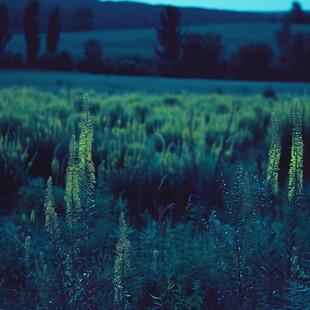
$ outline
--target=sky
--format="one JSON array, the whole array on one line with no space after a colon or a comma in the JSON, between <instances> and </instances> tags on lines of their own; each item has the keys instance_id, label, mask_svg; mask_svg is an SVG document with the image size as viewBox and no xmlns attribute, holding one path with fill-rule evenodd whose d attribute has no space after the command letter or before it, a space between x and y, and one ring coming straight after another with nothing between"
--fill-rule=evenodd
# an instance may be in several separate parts
<instances>
[{"instance_id":1,"label":"sky","mask_svg":"<svg viewBox=\"0 0 310 310\"><path fill-rule=\"evenodd\" d=\"M162 4L180 6L200 7L218 9L223 9L245 11L286 11L290 9L292 5L293 0L130 0L130 1L146 3L153 4ZM297 2L299 2L305 10L310 10L310 0L301 0ZM114 0L116 2L123 1L125 0Z\"/></svg>"}]
</instances>

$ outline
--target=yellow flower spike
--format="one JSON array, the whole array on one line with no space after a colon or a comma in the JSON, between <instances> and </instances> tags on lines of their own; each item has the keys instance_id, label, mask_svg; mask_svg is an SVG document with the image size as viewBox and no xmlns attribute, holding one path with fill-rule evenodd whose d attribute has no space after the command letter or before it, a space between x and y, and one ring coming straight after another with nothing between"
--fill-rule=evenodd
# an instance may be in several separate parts
<instances>
[{"instance_id":1,"label":"yellow flower spike","mask_svg":"<svg viewBox=\"0 0 310 310\"><path fill-rule=\"evenodd\" d=\"M35 210L32 210L31 213L30 217L30 221L31 223L35 223Z\"/></svg>"}]
</instances>

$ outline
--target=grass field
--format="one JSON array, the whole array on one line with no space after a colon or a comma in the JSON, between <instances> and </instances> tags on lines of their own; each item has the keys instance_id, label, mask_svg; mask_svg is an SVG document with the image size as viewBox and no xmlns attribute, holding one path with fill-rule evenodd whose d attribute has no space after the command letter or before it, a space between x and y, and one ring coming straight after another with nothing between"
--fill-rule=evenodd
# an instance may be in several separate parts
<instances>
[{"instance_id":1,"label":"grass field","mask_svg":"<svg viewBox=\"0 0 310 310\"><path fill-rule=\"evenodd\" d=\"M102 44L104 57L115 58L126 56L137 55L147 58L154 58L154 46L158 45L155 29L138 29L134 30L114 30L66 33L61 34L59 46L59 50L66 50L72 53L74 59L81 57L83 52L83 43L89 39L96 39ZM223 41L227 54L231 54L240 46L249 42L262 43L266 43L272 47L276 53L275 33L280 29L281 25L276 23L235 23L231 24L213 24L200 26L186 27L182 30L189 32L208 33L206 32L219 33L222 35ZM7 51L26 53L24 36L22 34L18 35L14 35L7 47ZM293 31L303 32L310 31L310 26L295 25ZM41 35L41 52L45 51L45 35Z\"/></svg>"},{"instance_id":2,"label":"grass field","mask_svg":"<svg viewBox=\"0 0 310 310\"><path fill-rule=\"evenodd\" d=\"M165 309L195 310L228 309L266 309L265 303L276 305L271 309L309 309L309 250L310 161L310 96L301 97L301 105L291 96L297 89L302 90L307 85L273 83L273 87L291 94L279 94L278 100L264 98L262 94L243 96L239 94L198 94L212 90L211 85L224 85L238 93L243 86L258 92L264 83L223 82L153 78L135 78L23 71L11 71L0 74L0 260L0 299L4 309L36 309L118 309L157 310L162 299ZM303 272L301 280L292 281L287 268ZM114 283L121 283L127 298L119 308L119 286ZM70 81L72 88L54 92ZM222 295L225 282L230 294ZM84 267L90 279L85 285ZM221 278L221 266L225 267L225 277ZM6 88L17 81L20 86ZM290 255L290 244L296 244ZM182 94L164 93L169 90ZM101 91L87 91L96 87ZM295 299L301 307L295 308ZM265 287L270 290L266 298ZM287 262L295 262L292 268Z\"/></svg>"},{"instance_id":3,"label":"grass field","mask_svg":"<svg viewBox=\"0 0 310 310\"><path fill-rule=\"evenodd\" d=\"M310 93L310 83L265 82L231 81L215 80L189 79L178 79L155 77L135 77L104 75L95 75L83 73L70 73L47 71L13 71L0 71L0 88L4 88L14 86L24 86L35 87L44 90L55 92L69 85L73 88L83 88L83 90L89 90L93 89L98 92L117 93L131 93L129 92L161 94L169 92L172 93L181 93L186 92L202 94L208 94L215 93L244 95L261 94L267 87L271 87L278 93L289 94L293 96L303 96Z\"/></svg>"}]
</instances>

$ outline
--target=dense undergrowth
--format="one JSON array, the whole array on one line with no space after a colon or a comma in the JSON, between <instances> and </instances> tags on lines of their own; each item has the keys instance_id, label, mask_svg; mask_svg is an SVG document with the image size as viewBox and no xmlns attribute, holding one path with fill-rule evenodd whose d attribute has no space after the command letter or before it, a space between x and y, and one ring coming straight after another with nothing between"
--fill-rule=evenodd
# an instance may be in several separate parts
<instances>
[{"instance_id":1,"label":"dense undergrowth","mask_svg":"<svg viewBox=\"0 0 310 310\"><path fill-rule=\"evenodd\" d=\"M63 91L56 95L25 88L13 88L0 91L1 137L0 143L1 179L1 221L0 300L3 309L308 309L310 300L309 283L309 210L309 168L306 160L309 150L309 98L305 97L301 105L287 96L280 96L277 101L260 97L200 96L185 93L181 95L150 96L135 94L124 96L90 93L91 109L85 95L83 108L81 102L82 90Z\"/></svg>"}]
</instances>

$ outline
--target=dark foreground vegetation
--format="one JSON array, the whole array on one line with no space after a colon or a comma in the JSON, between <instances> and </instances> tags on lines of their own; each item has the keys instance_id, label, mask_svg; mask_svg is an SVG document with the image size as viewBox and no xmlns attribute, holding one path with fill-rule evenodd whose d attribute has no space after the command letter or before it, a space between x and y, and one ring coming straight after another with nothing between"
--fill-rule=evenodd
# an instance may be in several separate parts
<instances>
[{"instance_id":1,"label":"dark foreground vegetation","mask_svg":"<svg viewBox=\"0 0 310 310\"><path fill-rule=\"evenodd\" d=\"M309 309L309 185L310 168L307 159L309 155L310 109L309 98L305 97L302 104L285 96L263 98L259 96L245 97L182 95L142 96L133 94L121 96L90 93L81 105L82 90L63 91L56 95L26 88L12 89L0 91L1 117L0 156L1 181L0 188L1 210L0 299L2 308L9 309Z\"/></svg>"},{"instance_id":2,"label":"dark foreground vegetation","mask_svg":"<svg viewBox=\"0 0 310 310\"><path fill-rule=\"evenodd\" d=\"M24 9L22 21L22 27L25 37L27 55L20 53L15 54L5 49L12 36L9 9L4 5L0 5L0 66L4 68L40 68L46 70L56 70L69 71L74 70L98 74L102 73L109 74L148 76L152 75L173 77L244 80L310 81L310 35L306 32L294 32L291 27L295 24L310 24L310 14L304 11L298 2L294 2L290 12L277 17L276 21L280 21L282 25L275 35L276 51L266 43L249 43L240 47L231 55L227 55L220 34L212 33L205 34L186 32L182 30L182 18L181 11L174 7L165 7L158 17L157 30L158 46L154 46L154 58L145 58L135 55L129 55L120 58L110 59L104 57L104 47L96 40L91 38L85 42L81 42L84 46L83 54L78 59L74 59L69 51L58 51L58 43L64 23L61 19L62 13L58 7L51 8L43 27L40 4L37 0L29 0ZM73 29L81 31L90 31L93 27L94 12L88 7L76 11L72 16ZM46 35L46 44L44 50L40 50L40 34L43 30ZM129 10L128 18L135 14ZM204 24L211 23L206 18Z\"/></svg>"}]
</instances>

